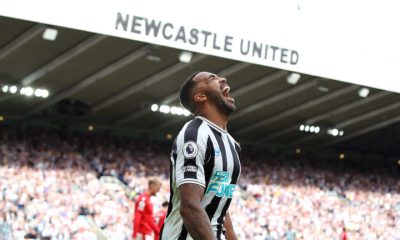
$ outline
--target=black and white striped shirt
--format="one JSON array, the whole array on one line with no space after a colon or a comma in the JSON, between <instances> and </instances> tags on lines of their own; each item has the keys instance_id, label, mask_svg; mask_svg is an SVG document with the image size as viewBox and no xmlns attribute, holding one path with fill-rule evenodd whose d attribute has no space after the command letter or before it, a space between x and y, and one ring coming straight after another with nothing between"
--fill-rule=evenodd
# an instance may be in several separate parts
<instances>
[{"instance_id":1,"label":"black and white striped shirt","mask_svg":"<svg viewBox=\"0 0 400 240\"><path fill-rule=\"evenodd\" d=\"M186 229L179 211L180 207L180 194L178 190L179 186L186 183L191 183L200 185L205 188L205 193L201 203L209 218L214 231L218 239L224 239L223 233L224 231L223 226L225 215L228 209L238 182L241 170L240 163L240 147L228 132L222 129L203 117L199 116L185 124L175 140L171 154L170 183L171 194L169 206L166 219L163 227L160 240L181 240L192 239Z\"/></svg>"}]
</instances>

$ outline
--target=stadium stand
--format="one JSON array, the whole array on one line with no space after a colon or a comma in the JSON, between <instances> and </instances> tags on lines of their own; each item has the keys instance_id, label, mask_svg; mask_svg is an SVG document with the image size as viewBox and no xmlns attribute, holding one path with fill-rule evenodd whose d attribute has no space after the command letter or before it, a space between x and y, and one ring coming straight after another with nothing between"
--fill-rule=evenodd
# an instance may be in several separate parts
<instances>
[{"instance_id":1,"label":"stadium stand","mask_svg":"<svg viewBox=\"0 0 400 240\"><path fill-rule=\"evenodd\" d=\"M18 128L2 128L0 132L0 239L101 239L100 233L103 239L130 239L132 231L132 217L134 195L146 189L148 176L156 176L164 181L161 191L153 200L156 208L168 199L169 189L168 181L169 167L169 143L96 135L96 133L68 133L55 130L36 128L22 130ZM358 167L345 162L323 162L300 157L297 158L286 156L278 152L262 152L248 148L242 160L243 168L240 181L241 191L236 193L231 210L234 225L240 239L339 239L345 230L349 239L400 239L400 182L396 174L381 168L362 170ZM133 190L130 196L124 191L104 187L99 179L103 176L113 176Z\"/></svg>"}]
</instances>

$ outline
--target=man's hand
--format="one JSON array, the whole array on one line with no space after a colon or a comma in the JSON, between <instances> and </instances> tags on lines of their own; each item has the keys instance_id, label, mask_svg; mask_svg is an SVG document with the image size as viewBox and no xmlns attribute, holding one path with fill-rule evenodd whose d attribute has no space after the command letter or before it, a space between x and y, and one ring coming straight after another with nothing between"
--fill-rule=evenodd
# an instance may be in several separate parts
<instances>
[{"instance_id":1,"label":"man's hand","mask_svg":"<svg viewBox=\"0 0 400 240\"><path fill-rule=\"evenodd\" d=\"M201 205L201 200L204 195L204 187L197 184L187 183L179 186L180 195L181 199L181 204L180 213L183 219L184 224L190 235L194 240L215 240L216 238L212 229L210 221L205 211Z\"/></svg>"}]
</instances>

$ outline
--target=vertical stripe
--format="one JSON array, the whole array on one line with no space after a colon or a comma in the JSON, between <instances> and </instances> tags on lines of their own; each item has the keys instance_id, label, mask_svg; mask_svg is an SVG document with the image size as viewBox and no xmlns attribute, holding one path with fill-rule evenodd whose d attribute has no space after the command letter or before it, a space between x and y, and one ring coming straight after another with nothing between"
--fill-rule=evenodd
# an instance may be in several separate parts
<instances>
[{"instance_id":1,"label":"vertical stripe","mask_svg":"<svg viewBox=\"0 0 400 240\"><path fill-rule=\"evenodd\" d=\"M221 240L222 228L218 228L217 233L217 240Z\"/></svg>"},{"instance_id":2,"label":"vertical stripe","mask_svg":"<svg viewBox=\"0 0 400 240\"><path fill-rule=\"evenodd\" d=\"M221 214L218 219L217 221L219 225L222 225L224 222L224 218L226 214L227 210L229 207L232 199L230 197L226 202L224 207L221 212Z\"/></svg>"},{"instance_id":3,"label":"vertical stripe","mask_svg":"<svg viewBox=\"0 0 400 240\"><path fill-rule=\"evenodd\" d=\"M236 152L234 147L230 140L228 139L229 144L233 158L234 164L234 168L233 170L231 184L235 184L237 183L240 171L240 159L239 161L238 153Z\"/></svg>"},{"instance_id":4,"label":"vertical stripe","mask_svg":"<svg viewBox=\"0 0 400 240\"><path fill-rule=\"evenodd\" d=\"M205 209L206 212L210 220L211 221L217 209L221 199L221 197L214 196L210 203Z\"/></svg>"},{"instance_id":5,"label":"vertical stripe","mask_svg":"<svg viewBox=\"0 0 400 240\"><path fill-rule=\"evenodd\" d=\"M215 162L215 153L213 144L211 139L210 136L208 136L206 153L205 156L204 172L205 178L205 184L206 188L204 189L205 193L210 180L214 168Z\"/></svg>"},{"instance_id":6,"label":"vertical stripe","mask_svg":"<svg viewBox=\"0 0 400 240\"><path fill-rule=\"evenodd\" d=\"M240 171L240 164L237 152L236 152L234 147L230 140L228 139L230 149L232 154L234 166L231 179L231 184L236 184L237 182ZM224 218L232 200L230 197L226 202L217 221L218 223L218 224L222 225L224 222Z\"/></svg>"},{"instance_id":7,"label":"vertical stripe","mask_svg":"<svg viewBox=\"0 0 400 240\"><path fill-rule=\"evenodd\" d=\"M239 157L240 160L241 157L241 148L236 142L235 144L235 148L237 153Z\"/></svg>"},{"instance_id":8,"label":"vertical stripe","mask_svg":"<svg viewBox=\"0 0 400 240\"><path fill-rule=\"evenodd\" d=\"M169 204L166 217L168 217L171 212L173 207L173 203L172 202L174 193L173 188L173 180L175 164L177 159L177 142L176 144L177 139L175 139L172 150L171 156L173 160L173 163L171 160L170 165L170 190L171 192L170 197Z\"/></svg>"},{"instance_id":9,"label":"vertical stripe","mask_svg":"<svg viewBox=\"0 0 400 240\"><path fill-rule=\"evenodd\" d=\"M225 147L222 138L221 133L212 128L211 129L213 132L216 139L221 152L223 163L223 171L227 171L227 159ZM210 220L212 220L213 216L214 216L217 209L221 200L221 197L214 196L209 205L208 204L205 210Z\"/></svg>"},{"instance_id":10,"label":"vertical stripe","mask_svg":"<svg viewBox=\"0 0 400 240\"><path fill-rule=\"evenodd\" d=\"M190 122L185 130L184 135L184 142L192 141L196 143L197 143L198 130L203 121L200 119L196 118ZM196 156L193 157L195 158L184 158L184 166L196 166ZM187 230L184 225L182 223L182 227L178 240L185 240L188 234ZM197 179L197 173L195 172L184 172L184 178L192 178Z\"/></svg>"},{"instance_id":11,"label":"vertical stripe","mask_svg":"<svg viewBox=\"0 0 400 240\"><path fill-rule=\"evenodd\" d=\"M166 217L168 217L170 214L173 208L172 200L173 200L174 193L172 185L173 171L174 166L173 165L171 161L170 174L170 186L171 192L169 202L169 204Z\"/></svg>"},{"instance_id":12,"label":"vertical stripe","mask_svg":"<svg viewBox=\"0 0 400 240\"><path fill-rule=\"evenodd\" d=\"M189 142L187 141L192 141L197 144L197 140L198 132L199 128L203 121L200 119L196 118L190 122L185 130L184 137L184 143ZM191 158L188 158L185 157L184 162L184 166L196 166L196 156L195 156ZM188 172L184 172L184 178L188 178L197 179L197 173L193 171L186 171ZM182 150L185 151L185 149Z\"/></svg>"},{"instance_id":13,"label":"vertical stripe","mask_svg":"<svg viewBox=\"0 0 400 240\"><path fill-rule=\"evenodd\" d=\"M182 229L180 235L179 234L178 240L186 240L188 233L184 225L182 225Z\"/></svg>"},{"instance_id":14,"label":"vertical stripe","mask_svg":"<svg viewBox=\"0 0 400 240\"><path fill-rule=\"evenodd\" d=\"M223 142L221 133L216 130L213 128L211 128L213 132L218 144L221 151L222 158L223 162L223 171L227 171L227 159L225 146Z\"/></svg>"}]
</instances>

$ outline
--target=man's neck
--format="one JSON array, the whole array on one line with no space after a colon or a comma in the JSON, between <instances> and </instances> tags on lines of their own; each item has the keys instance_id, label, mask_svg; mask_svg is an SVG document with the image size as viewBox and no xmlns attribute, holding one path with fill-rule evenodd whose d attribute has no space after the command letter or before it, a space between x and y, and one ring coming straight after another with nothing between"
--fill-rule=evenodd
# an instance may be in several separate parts
<instances>
[{"instance_id":1,"label":"man's neck","mask_svg":"<svg viewBox=\"0 0 400 240\"><path fill-rule=\"evenodd\" d=\"M224 115L217 111L201 111L196 115L201 116L207 119L222 129L226 131L227 129L228 116Z\"/></svg>"}]
</instances>

